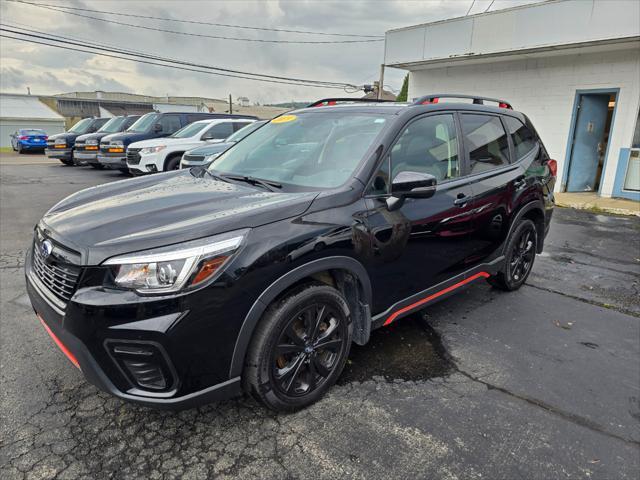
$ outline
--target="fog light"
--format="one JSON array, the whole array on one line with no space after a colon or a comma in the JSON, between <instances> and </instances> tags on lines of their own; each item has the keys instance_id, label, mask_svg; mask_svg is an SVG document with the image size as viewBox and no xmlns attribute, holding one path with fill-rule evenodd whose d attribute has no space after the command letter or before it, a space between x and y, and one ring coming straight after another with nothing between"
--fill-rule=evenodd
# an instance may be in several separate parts
<instances>
[{"instance_id":1,"label":"fog light","mask_svg":"<svg viewBox=\"0 0 640 480\"><path fill-rule=\"evenodd\" d=\"M147 172L148 171L153 173L157 172L157 168L156 165L152 164L148 165L146 165Z\"/></svg>"},{"instance_id":2,"label":"fog light","mask_svg":"<svg viewBox=\"0 0 640 480\"><path fill-rule=\"evenodd\" d=\"M154 342L147 342L112 340L106 340L105 346L110 355L129 382L136 387L144 390L159 391L168 391L175 388L176 375L165 351L160 345Z\"/></svg>"}]
</instances>

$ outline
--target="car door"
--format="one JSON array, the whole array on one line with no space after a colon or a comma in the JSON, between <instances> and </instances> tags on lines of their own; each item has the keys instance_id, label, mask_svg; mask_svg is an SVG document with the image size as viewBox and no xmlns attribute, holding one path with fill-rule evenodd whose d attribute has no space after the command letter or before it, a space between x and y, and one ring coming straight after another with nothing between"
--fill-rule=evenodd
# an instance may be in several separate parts
<instances>
[{"instance_id":1,"label":"car door","mask_svg":"<svg viewBox=\"0 0 640 480\"><path fill-rule=\"evenodd\" d=\"M428 288L463 272L467 269L467 259L475 249L471 205L472 189L464 175L464 167L461 162L459 142L460 132L453 113L422 116L410 121L399 136L374 177L366 198L367 207L366 222L372 246L372 252L368 267L374 292L381 292L374 296L372 310L374 314L380 313L395 303L420 293ZM436 177L438 184L435 194L430 198L407 198L399 209L391 211L386 202L391 193L390 181L403 171L427 173Z\"/></svg>"},{"instance_id":2,"label":"car door","mask_svg":"<svg viewBox=\"0 0 640 480\"><path fill-rule=\"evenodd\" d=\"M469 178L473 183L474 198L472 203L474 215L473 220L477 238L476 249L470 262L475 264L490 263L501 253L501 248L508 234L511 218L519 192L525 187L524 171L520 164L511 161L512 155L511 142L499 114L461 112L459 116L464 140L465 151L469 168Z\"/></svg>"}]
</instances>

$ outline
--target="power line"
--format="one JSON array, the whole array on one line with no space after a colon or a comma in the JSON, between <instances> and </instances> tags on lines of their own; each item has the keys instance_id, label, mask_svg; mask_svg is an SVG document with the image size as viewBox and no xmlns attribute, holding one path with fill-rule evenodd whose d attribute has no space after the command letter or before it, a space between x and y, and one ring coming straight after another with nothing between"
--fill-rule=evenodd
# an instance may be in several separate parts
<instances>
[{"instance_id":1,"label":"power line","mask_svg":"<svg viewBox=\"0 0 640 480\"><path fill-rule=\"evenodd\" d=\"M484 11L485 13L489 11L493 4L494 4L495 0L492 0L491 2L485 11Z\"/></svg>"},{"instance_id":2,"label":"power line","mask_svg":"<svg viewBox=\"0 0 640 480\"><path fill-rule=\"evenodd\" d=\"M22 0L6 0L11 2L27 4L35 6L42 6L51 7L75 11L80 11L135 18L158 20L172 22L232 28L263 31L270 31L288 33L306 34L324 36L350 37L369 38L384 38L384 36L378 35L371 35L349 34L309 31L272 28L248 26L190 20L168 18L116 12L66 6L41 3L29 2Z\"/></svg>"},{"instance_id":3,"label":"power line","mask_svg":"<svg viewBox=\"0 0 640 480\"><path fill-rule=\"evenodd\" d=\"M221 76L266 82L302 86L309 86L321 88L343 89L352 85L342 83L311 80L274 76L244 72L177 60L134 51L116 48L108 48L95 43L91 44L86 44L65 40L60 36L55 37L22 32L9 29L0 24L0 32L5 32L15 35L20 35L22 37L10 36L5 33L0 35L7 38L74 51L108 57L177 69L211 74ZM56 44L44 42L56 42Z\"/></svg>"},{"instance_id":4,"label":"power line","mask_svg":"<svg viewBox=\"0 0 640 480\"><path fill-rule=\"evenodd\" d=\"M467 16L468 16L474 5L476 0L473 0L466 14L464 15Z\"/></svg>"},{"instance_id":5,"label":"power line","mask_svg":"<svg viewBox=\"0 0 640 480\"><path fill-rule=\"evenodd\" d=\"M34 6L48 10L84 18L97 21L135 28L166 33L203 38L208 38L225 40L240 41L263 43L288 44L346 44L365 43L380 42L385 40L383 39L341 40L321 41L278 40L256 39L250 38L232 37L184 32L147 26L90 16L54 7L45 6L40 4L25 2L21 0L14 0L18 3L22 3L26 5Z\"/></svg>"},{"instance_id":6,"label":"power line","mask_svg":"<svg viewBox=\"0 0 640 480\"><path fill-rule=\"evenodd\" d=\"M0 22L0 30L6 31L13 34L17 34L49 41L55 41L60 43L69 44L85 48L93 48L99 50L108 52L133 56L190 66L209 69L222 72L281 80L285 80L300 83L309 83L341 88L352 85L346 83L304 79L300 78L269 75L267 74L261 74L190 62L173 58L157 56L157 55L137 50L125 49L117 46L101 44L90 40L62 36L39 31L22 27L22 30L10 30L18 27ZM24 33L25 30L32 33Z\"/></svg>"}]
</instances>

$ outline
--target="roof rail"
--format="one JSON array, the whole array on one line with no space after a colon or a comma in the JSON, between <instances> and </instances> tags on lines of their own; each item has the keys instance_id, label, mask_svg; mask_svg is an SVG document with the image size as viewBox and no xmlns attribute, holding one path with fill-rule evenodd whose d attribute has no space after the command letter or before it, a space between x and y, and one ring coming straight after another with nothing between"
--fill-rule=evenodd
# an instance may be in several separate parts
<instances>
[{"instance_id":1,"label":"roof rail","mask_svg":"<svg viewBox=\"0 0 640 480\"><path fill-rule=\"evenodd\" d=\"M372 103L391 102L395 102L392 100L375 99L363 98L323 98L325 99L318 100L308 105L306 108L325 106L331 106L336 105L339 103Z\"/></svg>"},{"instance_id":2,"label":"roof rail","mask_svg":"<svg viewBox=\"0 0 640 480\"><path fill-rule=\"evenodd\" d=\"M472 99L474 104L484 104L484 101L496 102L500 108L514 109L513 108L510 103L504 100L492 98L472 95L452 94L431 94L416 98L412 104L415 105L420 105L438 103L440 98L455 98Z\"/></svg>"}]
</instances>

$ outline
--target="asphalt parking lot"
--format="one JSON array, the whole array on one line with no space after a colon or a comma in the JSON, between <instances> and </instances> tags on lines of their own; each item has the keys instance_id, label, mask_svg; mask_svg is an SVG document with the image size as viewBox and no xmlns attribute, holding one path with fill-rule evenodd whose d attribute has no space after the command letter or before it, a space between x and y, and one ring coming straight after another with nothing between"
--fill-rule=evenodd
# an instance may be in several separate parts
<instances>
[{"instance_id":1,"label":"asphalt parking lot","mask_svg":"<svg viewBox=\"0 0 640 480\"><path fill-rule=\"evenodd\" d=\"M26 299L22 267L34 223L54 202L82 188L125 178L118 172L66 167L34 155L0 157L0 477L4 479L39 478L358 478L530 479L569 478L636 479L640 464L640 220L557 208L544 254L538 257L528 284L515 293L501 293L482 283L374 334L370 345L354 348L342 379L321 402L297 414L275 415L247 397L176 413L129 405L98 391L65 359L39 324Z\"/></svg>"}]
</instances>

